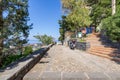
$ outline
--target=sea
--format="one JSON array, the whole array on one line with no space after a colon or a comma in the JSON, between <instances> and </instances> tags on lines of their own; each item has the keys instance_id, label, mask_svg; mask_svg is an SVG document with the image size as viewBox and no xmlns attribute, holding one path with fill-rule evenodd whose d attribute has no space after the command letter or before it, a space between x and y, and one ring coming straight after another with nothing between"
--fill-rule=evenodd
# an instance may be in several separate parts
<instances>
[{"instance_id":1,"label":"sea","mask_svg":"<svg viewBox=\"0 0 120 80\"><path fill-rule=\"evenodd\" d=\"M29 44L41 43L39 40L38 40L29 40L28 43Z\"/></svg>"}]
</instances>

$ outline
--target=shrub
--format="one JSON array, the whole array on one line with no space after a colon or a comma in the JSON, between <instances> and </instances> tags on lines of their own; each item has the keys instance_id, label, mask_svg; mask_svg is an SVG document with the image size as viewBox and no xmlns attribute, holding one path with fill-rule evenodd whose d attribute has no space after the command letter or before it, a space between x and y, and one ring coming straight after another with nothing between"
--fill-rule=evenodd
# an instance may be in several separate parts
<instances>
[{"instance_id":1,"label":"shrub","mask_svg":"<svg viewBox=\"0 0 120 80\"><path fill-rule=\"evenodd\" d=\"M115 15L110 17L109 17L104 20L103 19L103 23L102 28L106 30L106 35L113 41L119 41L120 39L120 15L118 14Z\"/></svg>"},{"instance_id":2,"label":"shrub","mask_svg":"<svg viewBox=\"0 0 120 80\"><path fill-rule=\"evenodd\" d=\"M24 54L23 55L17 54L10 54L6 56L4 56L2 64L2 66L0 66L0 68L5 68L6 66L19 59L25 57L33 52L32 47L33 46L26 46L24 49L24 53L23 51Z\"/></svg>"},{"instance_id":3,"label":"shrub","mask_svg":"<svg viewBox=\"0 0 120 80\"><path fill-rule=\"evenodd\" d=\"M3 59L4 63L3 61L2 64L1 68L3 68L7 66L9 64L21 58L23 56L21 55L10 54L10 55L4 57Z\"/></svg>"},{"instance_id":4,"label":"shrub","mask_svg":"<svg viewBox=\"0 0 120 80\"><path fill-rule=\"evenodd\" d=\"M24 49L24 50L23 54L26 55L31 54L33 52L32 47L33 46L26 46Z\"/></svg>"}]
</instances>

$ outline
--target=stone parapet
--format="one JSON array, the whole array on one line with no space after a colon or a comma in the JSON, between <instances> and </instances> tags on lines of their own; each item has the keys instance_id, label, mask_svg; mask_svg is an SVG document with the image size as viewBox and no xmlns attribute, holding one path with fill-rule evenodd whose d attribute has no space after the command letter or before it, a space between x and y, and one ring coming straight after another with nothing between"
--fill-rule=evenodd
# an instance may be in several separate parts
<instances>
[{"instance_id":1,"label":"stone parapet","mask_svg":"<svg viewBox=\"0 0 120 80\"><path fill-rule=\"evenodd\" d=\"M0 80L22 80L25 74L39 61L49 49L49 48L53 46L53 44L49 45L38 50L34 52L26 57L19 60L11 64L4 69L1 69L0 72Z\"/></svg>"}]
</instances>

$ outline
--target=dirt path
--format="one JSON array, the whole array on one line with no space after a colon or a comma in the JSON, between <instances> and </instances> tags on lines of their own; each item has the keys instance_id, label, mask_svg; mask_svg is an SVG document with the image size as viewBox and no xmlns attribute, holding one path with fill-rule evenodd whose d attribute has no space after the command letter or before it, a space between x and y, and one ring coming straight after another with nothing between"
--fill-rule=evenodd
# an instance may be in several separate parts
<instances>
[{"instance_id":1,"label":"dirt path","mask_svg":"<svg viewBox=\"0 0 120 80\"><path fill-rule=\"evenodd\" d=\"M49 55L41 59L40 62L34 66L34 68L29 71L24 78L24 80L27 80L27 77L33 76L31 77L35 78L34 75L38 75L39 78L41 74L45 71L63 72L120 72L120 64L117 63L113 61L109 60L105 58L99 57L94 55L88 54L82 51L76 50L71 50L67 47L59 45L57 45L53 46L47 53Z\"/></svg>"}]
</instances>

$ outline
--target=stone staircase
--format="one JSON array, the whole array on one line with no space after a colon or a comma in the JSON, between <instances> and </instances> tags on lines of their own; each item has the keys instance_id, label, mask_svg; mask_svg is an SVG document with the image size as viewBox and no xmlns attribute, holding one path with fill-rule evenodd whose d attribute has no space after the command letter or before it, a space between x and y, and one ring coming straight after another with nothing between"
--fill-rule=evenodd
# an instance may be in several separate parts
<instances>
[{"instance_id":1,"label":"stone staircase","mask_svg":"<svg viewBox=\"0 0 120 80\"><path fill-rule=\"evenodd\" d=\"M114 48L109 44L111 43L109 43L103 38L101 38L99 33L96 33L88 35L88 37L86 39L87 42L90 42L90 47L87 51L88 53L99 56L110 59L110 60L119 61L120 61L120 50L116 49L118 48Z\"/></svg>"}]
</instances>

